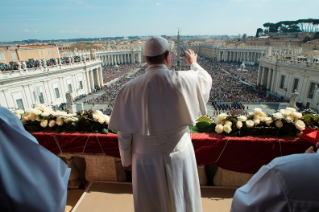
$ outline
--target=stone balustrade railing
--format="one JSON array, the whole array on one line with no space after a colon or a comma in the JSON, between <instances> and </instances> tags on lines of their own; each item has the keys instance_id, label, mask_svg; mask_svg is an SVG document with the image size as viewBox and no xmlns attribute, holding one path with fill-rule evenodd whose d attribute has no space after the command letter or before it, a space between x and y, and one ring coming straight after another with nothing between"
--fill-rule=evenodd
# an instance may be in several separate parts
<instances>
[{"instance_id":1,"label":"stone balustrade railing","mask_svg":"<svg viewBox=\"0 0 319 212\"><path fill-rule=\"evenodd\" d=\"M260 60L261 61L272 63L283 64L294 65L306 67L314 67L319 68L319 62L308 62L304 61L290 60L279 59L271 57L261 57Z\"/></svg>"},{"instance_id":2,"label":"stone balustrade railing","mask_svg":"<svg viewBox=\"0 0 319 212\"><path fill-rule=\"evenodd\" d=\"M45 72L50 72L59 70L72 67L83 66L92 64L97 62L101 62L101 59L97 57L98 58L92 59L91 59L79 62L75 62L66 64L60 64L49 66L44 66L28 68L21 68L23 67L17 68L20 70L10 70L0 71L0 79L3 78L8 78L17 77L23 75L28 75L37 74Z\"/></svg>"}]
</instances>

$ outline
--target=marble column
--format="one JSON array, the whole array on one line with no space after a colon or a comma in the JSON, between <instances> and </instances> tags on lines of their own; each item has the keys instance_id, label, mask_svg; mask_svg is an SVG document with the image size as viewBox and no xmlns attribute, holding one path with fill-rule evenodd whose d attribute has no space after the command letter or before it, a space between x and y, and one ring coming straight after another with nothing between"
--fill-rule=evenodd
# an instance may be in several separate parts
<instances>
[{"instance_id":1,"label":"marble column","mask_svg":"<svg viewBox=\"0 0 319 212\"><path fill-rule=\"evenodd\" d=\"M267 89L270 89L271 81L271 69L268 68L268 74L267 85Z\"/></svg>"},{"instance_id":2,"label":"marble column","mask_svg":"<svg viewBox=\"0 0 319 212\"><path fill-rule=\"evenodd\" d=\"M92 92L91 89L90 75L89 70L86 70L86 80L87 88L87 92L90 93Z\"/></svg>"},{"instance_id":3,"label":"marble column","mask_svg":"<svg viewBox=\"0 0 319 212\"><path fill-rule=\"evenodd\" d=\"M94 74L96 78L95 79L96 82L95 85L100 86L100 78L99 69L97 68L95 69L94 70Z\"/></svg>"},{"instance_id":4,"label":"marble column","mask_svg":"<svg viewBox=\"0 0 319 212\"><path fill-rule=\"evenodd\" d=\"M261 72L262 70L261 79L261 84L259 85L263 86L264 84L264 77L265 67L262 67Z\"/></svg>"},{"instance_id":5,"label":"marble column","mask_svg":"<svg viewBox=\"0 0 319 212\"><path fill-rule=\"evenodd\" d=\"M259 65L258 72L257 81L257 85L258 87L261 83L261 79L262 73L261 74L262 70L261 72L262 67L260 66Z\"/></svg>"},{"instance_id":6,"label":"marble column","mask_svg":"<svg viewBox=\"0 0 319 212\"><path fill-rule=\"evenodd\" d=\"M93 70L90 70L90 80L91 90L94 90L94 83Z\"/></svg>"},{"instance_id":7,"label":"marble column","mask_svg":"<svg viewBox=\"0 0 319 212\"><path fill-rule=\"evenodd\" d=\"M100 81L99 83L101 87L104 85L103 80L103 75L101 67L98 68L98 73Z\"/></svg>"},{"instance_id":8,"label":"marble column","mask_svg":"<svg viewBox=\"0 0 319 212\"><path fill-rule=\"evenodd\" d=\"M124 54L124 62L127 63L126 56L126 54Z\"/></svg>"}]
</instances>

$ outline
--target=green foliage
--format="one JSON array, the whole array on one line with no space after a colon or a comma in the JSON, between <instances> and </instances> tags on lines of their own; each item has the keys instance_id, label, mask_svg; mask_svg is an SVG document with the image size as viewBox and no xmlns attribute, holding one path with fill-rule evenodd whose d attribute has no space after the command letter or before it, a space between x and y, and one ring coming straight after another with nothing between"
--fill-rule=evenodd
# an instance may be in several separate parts
<instances>
[{"instance_id":1,"label":"green foliage","mask_svg":"<svg viewBox=\"0 0 319 212\"><path fill-rule=\"evenodd\" d=\"M305 116L304 114L303 119L307 127L318 128L319 126L319 117L314 115L315 114L308 114L306 115Z\"/></svg>"},{"instance_id":2,"label":"green foliage","mask_svg":"<svg viewBox=\"0 0 319 212\"><path fill-rule=\"evenodd\" d=\"M312 40L310 36L306 36L303 41L303 43L305 43Z\"/></svg>"},{"instance_id":3,"label":"green foliage","mask_svg":"<svg viewBox=\"0 0 319 212\"><path fill-rule=\"evenodd\" d=\"M198 132L209 132L214 130L216 126L216 124L214 123L212 123L204 121L205 122L198 122L196 123L196 127ZM194 130L196 130L195 128Z\"/></svg>"},{"instance_id":4,"label":"green foliage","mask_svg":"<svg viewBox=\"0 0 319 212\"><path fill-rule=\"evenodd\" d=\"M318 39L319 39L319 32L317 32L313 38L313 40Z\"/></svg>"},{"instance_id":5,"label":"green foliage","mask_svg":"<svg viewBox=\"0 0 319 212\"><path fill-rule=\"evenodd\" d=\"M256 32L256 37L260 37L260 35L263 31L263 29L262 28L258 28Z\"/></svg>"}]
</instances>

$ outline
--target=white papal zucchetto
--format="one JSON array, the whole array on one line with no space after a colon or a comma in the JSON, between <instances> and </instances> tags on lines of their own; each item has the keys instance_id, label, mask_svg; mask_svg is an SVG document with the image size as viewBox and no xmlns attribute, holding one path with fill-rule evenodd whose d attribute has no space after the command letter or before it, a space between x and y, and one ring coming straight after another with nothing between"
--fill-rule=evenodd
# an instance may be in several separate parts
<instances>
[{"instance_id":1,"label":"white papal zucchetto","mask_svg":"<svg viewBox=\"0 0 319 212\"><path fill-rule=\"evenodd\" d=\"M158 36L152 36L145 42L143 52L145 56L151 57L160 55L164 53L164 52L169 50L170 48L168 41L162 37Z\"/></svg>"}]
</instances>

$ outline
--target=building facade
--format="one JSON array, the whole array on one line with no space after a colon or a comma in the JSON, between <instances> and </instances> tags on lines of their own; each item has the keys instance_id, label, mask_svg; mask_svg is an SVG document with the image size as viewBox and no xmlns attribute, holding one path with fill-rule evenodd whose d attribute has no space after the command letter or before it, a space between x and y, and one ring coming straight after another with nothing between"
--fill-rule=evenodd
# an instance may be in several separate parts
<instances>
[{"instance_id":1,"label":"building facade","mask_svg":"<svg viewBox=\"0 0 319 212\"><path fill-rule=\"evenodd\" d=\"M66 102L66 93L68 92L72 93L74 97L84 94L90 93L97 86L103 86L103 80L101 62L100 58L92 59L88 57L86 61L78 62L77 63L73 62L67 65L56 64L55 66L46 67L42 66L40 67L27 69L24 65L17 70L0 72L0 105L11 109L15 109L17 108L25 110L31 108L36 104L58 105Z\"/></svg>"},{"instance_id":2,"label":"building facade","mask_svg":"<svg viewBox=\"0 0 319 212\"><path fill-rule=\"evenodd\" d=\"M26 45L24 46L20 45L20 46L4 48L0 48L0 63L10 64L8 63L10 62L27 61L31 59L34 60L38 60L43 59L48 60L54 58L58 58L60 57L59 48L55 45Z\"/></svg>"},{"instance_id":3,"label":"building facade","mask_svg":"<svg viewBox=\"0 0 319 212\"><path fill-rule=\"evenodd\" d=\"M218 61L228 61L252 63L258 63L261 56L270 52L273 54L298 54L302 52L302 47L296 47L290 48L290 46L266 46L258 46L238 45L240 46L232 45L220 45L205 43L194 42L186 45L186 49L191 49L198 55L203 57L215 59Z\"/></svg>"},{"instance_id":4,"label":"building facade","mask_svg":"<svg viewBox=\"0 0 319 212\"><path fill-rule=\"evenodd\" d=\"M319 110L319 92L318 88L319 82L319 62L310 62L314 60L310 58L308 60L309 62L298 62L298 59L286 60L278 59L278 57L270 56L266 57L262 57L260 60L258 73L257 84L262 86L267 89L272 94L283 97L289 100L296 89L299 95L296 102L302 103L303 106L308 107Z\"/></svg>"}]
</instances>

